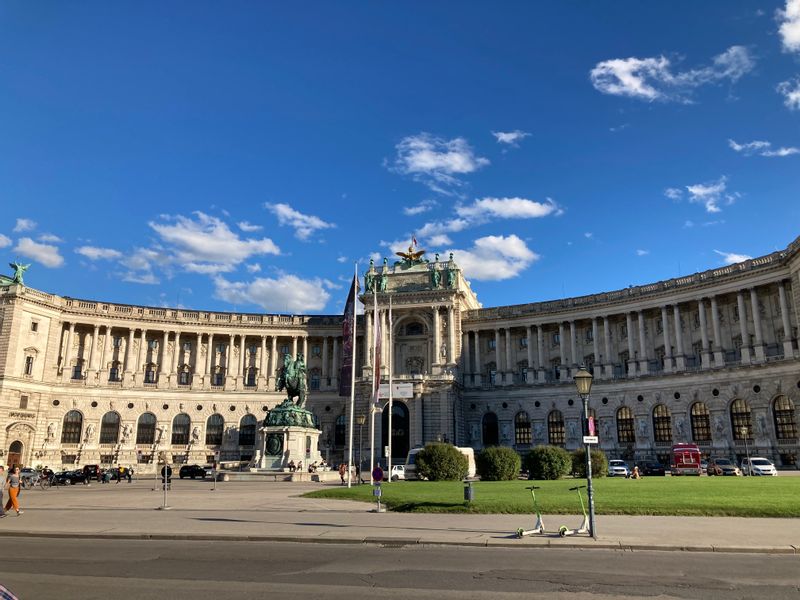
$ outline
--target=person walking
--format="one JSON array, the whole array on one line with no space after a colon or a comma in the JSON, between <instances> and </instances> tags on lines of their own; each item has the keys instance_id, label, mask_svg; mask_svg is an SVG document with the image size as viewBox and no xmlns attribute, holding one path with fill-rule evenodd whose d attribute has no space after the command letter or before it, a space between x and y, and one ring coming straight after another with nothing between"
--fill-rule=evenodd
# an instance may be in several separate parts
<instances>
[{"instance_id":1,"label":"person walking","mask_svg":"<svg viewBox=\"0 0 800 600\"><path fill-rule=\"evenodd\" d=\"M5 486L8 490L9 494L9 499L4 508L7 511L13 507L19 517L24 511L20 510L18 499L18 496L20 488L20 470L19 466L14 466L11 471Z\"/></svg>"},{"instance_id":2,"label":"person walking","mask_svg":"<svg viewBox=\"0 0 800 600\"><path fill-rule=\"evenodd\" d=\"M0 518L7 516L4 510L3 505L3 497L6 480L5 466L0 465Z\"/></svg>"},{"instance_id":3,"label":"person walking","mask_svg":"<svg viewBox=\"0 0 800 600\"><path fill-rule=\"evenodd\" d=\"M345 486L345 475L347 472L347 467L345 463L344 462L339 464L339 472L341 480L341 484Z\"/></svg>"}]
</instances>

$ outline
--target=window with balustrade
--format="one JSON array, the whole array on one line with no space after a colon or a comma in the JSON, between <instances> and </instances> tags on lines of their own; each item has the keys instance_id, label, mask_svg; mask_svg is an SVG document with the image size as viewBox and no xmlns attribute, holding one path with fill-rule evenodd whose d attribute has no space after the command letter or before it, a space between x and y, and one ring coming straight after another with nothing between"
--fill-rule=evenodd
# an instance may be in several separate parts
<instances>
[{"instance_id":1,"label":"window with balustrade","mask_svg":"<svg viewBox=\"0 0 800 600\"><path fill-rule=\"evenodd\" d=\"M773 404L773 413L776 436L778 440L796 440L798 436L794 403L787 397L782 395L776 398Z\"/></svg>"},{"instance_id":2,"label":"window with balustrade","mask_svg":"<svg viewBox=\"0 0 800 600\"><path fill-rule=\"evenodd\" d=\"M240 423L239 438L239 446L254 446L255 444L257 421L256 416L249 414L243 417Z\"/></svg>"},{"instance_id":3,"label":"window with balustrade","mask_svg":"<svg viewBox=\"0 0 800 600\"><path fill-rule=\"evenodd\" d=\"M205 444L208 446L218 446L222 444L224 428L224 418L219 414L215 413L208 417L206 425Z\"/></svg>"},{"instance_id":4,"label":"window with balustrade","mask_svg":"<svg viewBox=\"0 0 800 600\"><path fill-rule=\"evenodd\" d=\"M80 443L81 437L83 416L79 411L73 410L67 413L64 417L62 425L61 444L76 444Z\"/></svg>"},{"instance_id":5,"label":"window with balustrade","mask_svg":"<svg viewBox=\"0 0 800 600\"><path fill-rule=\"evenodd\" d=\"M655 441L665 443L672 441L672 436L671 415L667 406L660 404L653 409L653 429Z\"/></svg>"},{"instance_id":6,"label":"window with balustrade","mask_svg":"<svg viewBox=\"0 0 800 600\"><path fill-rule=\"evenodd\" d=\"M189 443L189 439L191 422L190 417L184 413L180 413L173 418L172 426L171 445L186 445Z\"/></svg>"},{"instance_id":7,"label":"window with balustrade","mask_svg":"<svg viewBox=\"0 0 800 600\"><path fill-rule=\"evenodd\" d=\"M144 412L139 418L137 422L137 426L136 445L154 445L157 420L154 414L149 412Z\"/></svg>"},{"instance_id":8,"label":"window with balustrade","mask_svg":"<svg viewBox=\"0 0 800 600\"><path fill-rule=\"evenodd\" d=\"M100 436L99 440L100 444L115 444L119 441L120 419L120 415L114 411L110 411L104 415L101 421Z\"/></svg>"},{"instance_id":9,"label":"window with balustrade","mask_svg":"<svg viewBox=\"0 0 800 600\"><path fill-rule=\"evenodd\" d=\"M565 426L563 414L557 410L552 410L548 416L548 440L550 445L563 446L565 443Z\"/></svg>"},{"instance_id":10,"label":"window with balustrade","mask_svg":"<svg viewBox=\"0 0 800 600\"><path fill-rule=\"evenodd\" d=\"M704 402L696 402L691 406L690 413L690 417L692 433L692 440L699 443L711 441L710 413Z\"/></svg>"},{"instance_id":11,"label":"window with balustrade","mask_svg":"<svg viewBox=\"0 0 800 600\"><path fill-rule=\"evenodd\" d=\"M616 417L617 429L618 443L623 444L635 443L634 420L633 413L629 407L622 406L618 409Z\"/></svg>"},{"instance_id":12,"label":"window with balustrade","mask_svg":"<svg viewBox=\"0 0 800 600\"><path fill-rule=\"evenodd\" d=\"M515 417L515 445L530 445L532 440L531 423L527 412L521 411Z\"/></svg>"},{"instance_id":13,"label":"window with balustrade","mask_svg":"<svg viewBox=\"0 0 800 600\"><path fill-rule=\"evenodd\" d=\"M751 411L748 403L744 400L740 399L735 399L731 405L730 410L730 417L733 436L734 440L739 441L748 440L752 438L752 430Z\"/></svg>"}]
</instances>

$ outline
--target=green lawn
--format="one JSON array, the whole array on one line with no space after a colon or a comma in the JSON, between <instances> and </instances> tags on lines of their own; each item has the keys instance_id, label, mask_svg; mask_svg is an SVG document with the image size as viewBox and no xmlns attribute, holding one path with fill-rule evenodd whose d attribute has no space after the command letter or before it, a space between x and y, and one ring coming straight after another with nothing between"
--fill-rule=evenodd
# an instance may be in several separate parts
<instances>
[{"instance_id":1,"label":"green lawn","mask_svg":"<svg viewBox=\"0 0 800 600\"><path fill-rule=\"evenodd\" d=\"M635 480L604 478L594 480L596 514L773 517L800 517L800 477L779 477L762 478L684 477L652 477ZM470 506L463 502L463 482L396 482L383 484L383 503L392 510L402 512L516 513L532 513L531 493L524 488L534 483L542 488L536 492L542 514L575 514L580 512L577 495L568 488L586 481L568 479L555 481L474 482L475 499ZM374 502L371 485L350 487L332 487L306 494L310 497L344 499Z\"/></svg>"}]
</instances>

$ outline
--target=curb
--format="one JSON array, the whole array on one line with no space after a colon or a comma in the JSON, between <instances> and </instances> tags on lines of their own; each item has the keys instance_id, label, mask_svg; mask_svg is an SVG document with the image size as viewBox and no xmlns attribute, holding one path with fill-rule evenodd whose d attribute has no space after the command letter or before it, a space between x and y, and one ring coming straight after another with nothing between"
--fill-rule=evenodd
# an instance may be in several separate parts
<instances>
[{"instance_id":1,"label":"curb","mask_svg":"<svg viewBox=\"0 0 800 600\"><path fill-rule=\"evenodd\" d=\"M449 546L454 547L538 549L607 550L628 552L645 551L714 553L740 553L786 555L800 555L800 546L774 547L698 546L631 544L616 542L576 543L572 542L556 543L548 539L546 543L528 544L514 543L510 541L466 541L428 540L421 538L392 538L370 537L359 538L307 537L247 535L130 533L80 533L58 532L0 531L0 538L82 539L138 540L143 541L221 541L287 543L306 543L336 545L359 545L378 546L386 548L401 548L409 546Z\"/></svg>"}]
</instances>

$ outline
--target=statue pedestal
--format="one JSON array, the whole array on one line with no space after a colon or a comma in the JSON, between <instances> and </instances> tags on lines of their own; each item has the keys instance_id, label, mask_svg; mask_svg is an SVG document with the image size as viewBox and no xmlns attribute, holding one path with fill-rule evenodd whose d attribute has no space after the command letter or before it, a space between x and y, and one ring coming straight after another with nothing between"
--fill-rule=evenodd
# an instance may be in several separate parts
<instances>
[{"instance_id":1,"label":"statue pedestal","mask_svg":"<svg viewBox=\"0 0 800 600\"><path fill-rule=\"evenodd\" d=\"M260 428L259 440L254 461L255 468L281 471L288 468L289 463L293 461L295 465L301 462L303 471L307 470L309 464L321 462L322 457L318 449L320 431L315 428L295 426L265 426Z\"/></svg>"}]
</instances>

